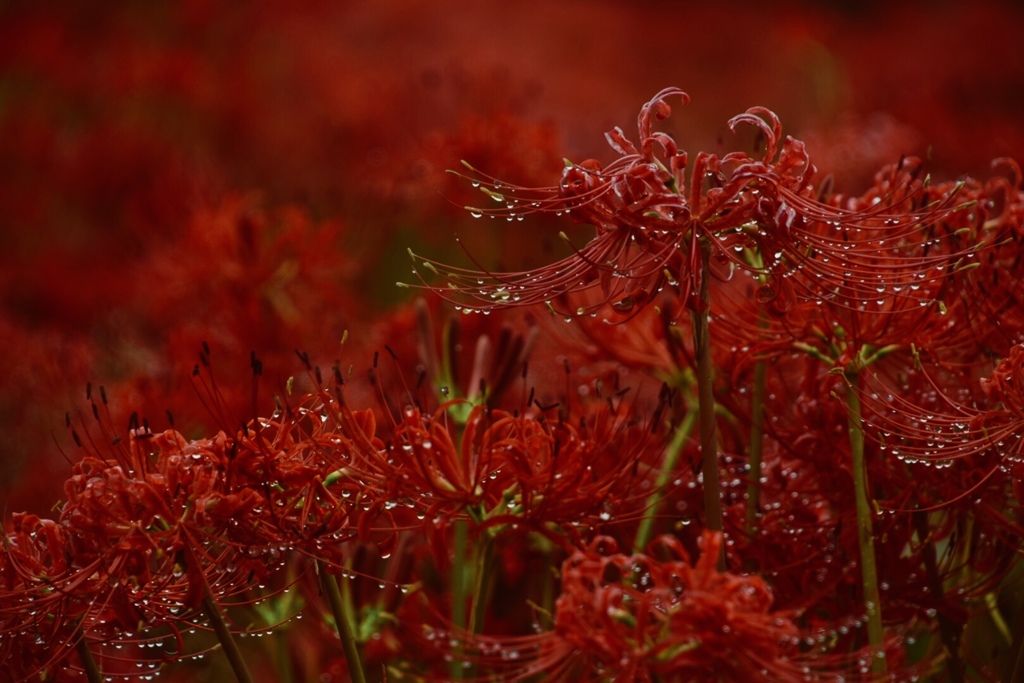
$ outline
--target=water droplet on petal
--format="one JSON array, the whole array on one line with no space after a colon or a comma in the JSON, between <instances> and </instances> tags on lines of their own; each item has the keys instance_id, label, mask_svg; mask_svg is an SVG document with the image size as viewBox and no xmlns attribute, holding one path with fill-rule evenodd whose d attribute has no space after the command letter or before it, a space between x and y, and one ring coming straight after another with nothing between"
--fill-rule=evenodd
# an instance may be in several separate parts
<instances>
[{"instance_id":1,"label":"water droplet on petal","mask_svg":"<svg viewBox=\"0 0 1024 683\"><path fill-rule=\"evenodd\" d=\"M634 298L627 296L611 304L613 309L619 312L628 312L633 310L637 304Z\"/></svg>"},{"instance_id":2,"label":"water droplet on petal","mask_svg":"<svg viewBox=\"0 0 1024 683\"><path fill-rule=\"evenodd\" d=\"M758 303L765 304L774 300L777 296L776 290L770 284L766 284L759 287L756 292L755 296Z\"/></svg>"}]
</instances>

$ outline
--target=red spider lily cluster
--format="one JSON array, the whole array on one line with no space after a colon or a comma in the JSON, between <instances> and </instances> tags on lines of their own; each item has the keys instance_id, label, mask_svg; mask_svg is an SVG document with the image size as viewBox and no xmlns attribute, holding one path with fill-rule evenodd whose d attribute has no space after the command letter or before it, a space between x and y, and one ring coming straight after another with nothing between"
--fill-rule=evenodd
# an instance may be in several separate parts
<instances>
[{"instance_id":1,"label":"red spider lily cluster","mask_svg":"<svg viewBox=\"0 0 1024 683\"><path fill-rule=\"evenodd\" d=\"M74 9L5 8L0 26L0 153L0 209L18 225L1 260L0 334L6 339L0 417L10 430L2 458L5 522L0 538L0 681L296 680L345 681L1003 681L1024 677L1021 594L1024 485L1024 172L1007 156L983 168L975 156L1021 152L1012 84L1023 79L1010 41L995 39L1018 13L989 2L914 18L892 9L893 26L917 25L945 45L939 14L991 36L982 61L922 42L920 48L939 68L909 75L848 44L836 14L784 8L749 14L765 40L736 40L743 67L717 102L698 73L690 93L666 87L640 107L635 131L612 128L596 161L601 145L581 140L658 89L657 81L623 88L612 75L552 76L556 92L540 91L514 73L407 58L427 18L417 4L291 7L269 0L222 15L198 2L166 10L124 3L102 17ZM845 76L865 103L890 102L893 119L853 112L836 125L784 107L752 107L767 70L812 62L822 83L838 84L815 33L858 67ZM1006 121L940 105L999 63L985 93L1008 101ZM678 22L673 8L646 6L645 62L669 56ZM923 158L922 140L968 138L968 121L983 121L990 140ZM580 31L635 15L607 2L573 15ZM394 288L393 263L406 264L399 243L412 254L414 282ZM837 86L819 105L851 110ZM867 8L856 33L884 36L894 27L866 25ZM377 35L367 48L367 26L408 27ZM462 7L467 25L494 10ZM691 26L720 11L691 8ZM559 115L544 121L530 109L551 106ZM515 45L547 68L552 58ZM461 40L456 24L435 40Z\"/></svg>"},{"instance_id":2,"label":"red spider lily cluster","mask_svg":"<svg viewBox=\"0 0 1024 683\"><path fill-rule=\"evenodd\" d=\"M660 371L690 393L689 408L713 398L733 418L701 420L701 450L717 452L710 475L705 461L702 484L717 489L705 506L709 527L727 533L724 566L754 568L795 590L821 586L813 608L798 598L793 607L867 625L872 677L892 676L893 659L885 653L886 634L920 628L920 616L935 617L948 668L957 680L980 664L960 658L959 645L970 603L994 599L1019 547L1019 410L1016 391L1020 334L1013 312L1019 286L1020 261L1007 259L1020 245L1020 171L1012 160L999 160L1010 174L985 182L934 183L922 174L920 161L905 158L877 173L874 187L860 197L844 197L816 185L818 174L801 142L782 136L777 117L760 107L734 118L729 125L754 124L763 136L765 155L699 153L687 174L688 155L653 124L669 115L668 98L689 99L679 90L667 88L640 110L637 145L617 129L607 137L618 158L610 164L567 164L559 186L529 190L478 174L472 182L501 207L468 211L497 217L550 211L595 226L596 237L554 265L515 273L455 269L414 256L416 271L437 292L471 311L545 303L549 309L609 323L625 314L633 334L655 334L645 344L679 349ZM674 314L635 318L645 304L661 311L691 309L695 329L692 347L680 336ZM989 315L978 316L973 299L991 282L1006 286L987 299ZM699 392L704 356L727 372ZM703 317L724 344L717 349L696 331ZM608 350L628 363L630 355L615 344ZM724 527L710 505L724 507ZM850 629L827 628L828 640ZM943 386L958 387L956 398L945 395ZM709 298L708 279L715 279L715 299ZM968 534L971 551L956 549ZM603 336L590 323L585 334Z\"/></svg>"},{"instance_id":3,"label":"red spider lily cluster","mask_svg":"<svg viewBox=\"0 0 1024 683\"><path fill-rule=\"evenodd\" d=\"M985 660L963 646L965 631L982 618L1003 624L999 586L1013 572L1023 530L1018 523L1021 411L1019 325L1002 314L1015 303L1021 268L1011 255L1021 228L1019 174L985 183L931 184L908 158L880 172L865 196L848 198L822 191L803 145L781 137L776 117L760 107L732 120L755 125L764 137L763 156L699 154L689 176L686 154L653 125L668 114L669 88L640 112L638 147L617 130L609 136L618 161L567 166L558 188L527 191L488 178L484 192L507 203L496 213L563 211L597 229L596 238L554 266L531 273L466 273L424 262L450 281L441 294L483 303L483 310L534 303L580 312L579 338L557 334L559 321L530 314L506 327L477 329L468 383L462 386L465 326L448 321L438 348L430 309L424 304L386 335L396 341L363 372L336 363L328 378L300 351L301 376L280 387L273 412L233 426L204 341L192 382L221 429L215 436L190 440L174 429L157 434L133 416L125 439L110 423L107 392L87 396L94 423L67 421L79 455L55 520L17 514L4 538L2 620L5 662L13 680L117 678L208 652L215 634L240 680L250 680L237 635L305 629L294 624L302 606L337 628L349 676L365 680L364 662L380 661L386 676L402 679L741 680L916 680L928 676L995 676L1011 645ZM718 370L710 389L719 407L712 441L694 438L700 344L682 336L676 313L687 308L710 321L722 344L704 347ZM709 530L708 479L698 466L707 443L713 444L723 527ZM530 370L539 345L562 341L561 372ZM972 314L969 295L994 282L1003 285L986 318ZM591 317L629 313L611 345ZM264 366L253 354L251 398L257 411ZM123 651L143 645L159 651L141 659ZM621 364L612 371L593 361L603 354ZM621 386L630 365L642 385Z\"/></svg>"}]
</instances>

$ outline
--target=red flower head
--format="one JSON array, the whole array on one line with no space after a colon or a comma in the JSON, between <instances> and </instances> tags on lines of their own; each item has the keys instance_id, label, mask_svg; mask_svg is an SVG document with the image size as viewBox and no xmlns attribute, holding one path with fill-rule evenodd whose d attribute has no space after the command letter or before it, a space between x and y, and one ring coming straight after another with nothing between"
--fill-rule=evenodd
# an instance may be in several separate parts
<instances>
[{"instance_id":1,"label":"red flower head","mask_svg":"<svg viewBox=\"0 0 1024 683\"><path fill-rule=\"evenodd\" d=\"M76 625L82 614L88 609L89 591L83 589L100 565L96 564L83 571L76 571L67 555L65 531L57 522L28 514L17 514L12 521L12 529L1 537L3 547L0 553L0 656L10 680L25 680L52 667L70 668L65 661L71 654L81 634Z\"/></svg>"},{"instance_id":2,"label":"red flower head","mask_svg":"<svg viewBox=\"0 0 1024 683\"><path fill-rule=\"evenodd\" d=\"M885 450L910 463L919 462L941 468L951 467L962 461L972 468L981 468L988 473L970 482L960 482L969 493L1000 472L1020 474L1024 456L1024 359L1024 344L1016 344L996 366L989 377L978 380L981 392L971 392L968 386L956 391L940 383L933 376L909 377L924 385L911 393L918 401L907 397L908 391L897 392L878 378L873 378L863 393L871 410L867 419L874 429L870 432Z\"/></svg>"},{"instance_id":3,"label":"red flower head","mask_svg":"<svg viewBox=\"0 0 1024 683\"><path fill-rule=\"evenodd\" d=\"M693 562L678 540L664 535L651 545L647 554L621 555L610 537L598 537L584 550L577 550L562 565L562 593L556 601L553 630L530 636L497 637L426 630L425 639L436 647L463 647L459 654L488 673L503 673L501 680L526 681L542 674L545 680L637 682L658 680L783 681L833 680L870 681L864 652L831 653L823 650L828 645L794 623L797 612L772 610L773 596L763 578L718 571L717 564L723 535L705 531L700 558Z\"/></svg>"},{"instance_id":4,"label":"red flower head","mask_svg":"<svg viewBox=\"0 0 1024 683\"><path fill-rule=\"evenodd\" d=\"M37 638L20 653L30 675L69 657L74 645L86 638L91 650L104 651L104 671L121 660L108 645L139 642L169 634L178 641L177 651L163 656L170 660L190 654L181 631L211 624L219 607L259 601L287 587L278 571L293 550L339 566L345 559L341 542L357 536L354 510L363 500L348 500L354 485L339 472L349 454L340 449L334 423L324 417L319 395L299 396L295 405L244 425L237 434L190 441L174 430L156 433L134 418L127 439L113 438L108 415L93 401L92 408L102 433L82 439L74 429L71 436L86 451L64 486L67 498L57 522L25 518L5 541L0 560L0 580L6 583L0 602L0 633L15 632ZM97 443L113 443L102 451Z\"/></svg>"},{"instance_id":5,"label":"red flower head","mask_svg":"<svg viewBox=\"0 0 1024 683\"><path fill-rule=\"evenodd\" d=\"M706 533L701 558L693 564L677 540L663 536L655 547L669 555L664 561L650 556L615 554L610 538L597 539L589 550L578 552L568 559L562 569L563 593L556 602L555 631L574 645L582 658L620 673L616 680L650 680L654 677L685 680L703 680L723 676L728 680L748 680L763 676L766 669L783 680L796 669L786 659L796 641L797 629L788 616L771 612L772 597L762 579L722 573L716 569L721 534Z\"/></svg>"},{"instance_id":6,"label":"red flower head","mask_svg":"<svg viewBox=\"0 0 1024 683\"><path fill-rule=\"evenodd\" d=\"M898 164L873 196L844 203L841 197L824 196L812 183L816 171L801 141L782 137L780 120L769 110L757 106L728 121L731 129L745 123L756 127L766 142L765 154L760 160L738 151L721 156L700 151L687 174L688 156L668 134L654 130L654 124L671 114L667 99L677 97L688 103L688 95L676 88L666 88L642 108L638 120L639 145L634 145L618 127L606 136L619 157L605 167L594 161L567 164L558 187L522 188L478 173L477 185L502 207L495 209L469 208L473 214L517 218L531 212L568 212L576 220L594 225L598 235L562 261L533 271L496 273L448 267L424 258L423 267L441 277L445 285L432 288L442 296L474 309L487 310L504 306L554 302L568 293L597 289L601 293L579 306L557 304L571 314L590 314L609 304L620 313L648 303L664 286L679 287L681 299L692 309L700 309L697 292L708 267L702 261L702 241L714 249L718 269L725 272L735 267L767 278L760 298L767 302L794 289L787 279L796 276L799 294L815 297L828 296L854 306L894 287L907 287L929 277L927 270L972 254L973 244L954 250L928 250L940 237L927 228L952 211L954 190L934 201L922 201L919 163L911 161Z\"/></svg>"},{"instance_id":7,"label":"red flower head","mask_svg":"<svg viewBox=\"0 0 1024 683\"><path fill-rule=\"evenodd\" d=\"M198 608L209 592L217 600L228 600L264 581L272 567L259 547L250 555L237 540L239 527L251 527L255 513L268 507L263 493L244 486L230 492L224 482L232 447L229 439L222 437L189 443L174 431L155 435L140 427L131 433L122 459L112 461L88 454L76 466L65 486L68 502L62 507L60 521L68 536L67 549L79 566L99 561L108 580L98 585L97 603L114 605L113 611L98 610L87 625L117 640L138 630L140 626L177 622ZM129 609L115 609L121 603Z\"/></svg>"},{"instance_id":8,"label":"red flower head","mask_svg":"<svg viewBox=\"0 0 1024 683\"><path fill-rule=\"evenodd\" d=\"M644 497L635 487L648 473L639 465L649 443L657 450L658 442L642 427L603 407L581 420L578 427L562 420L548 420L541 414L520 415L480 406L469 409L464 426L448 414L462 402L450 402L428 416L412 407L384 438L374 438L375 422L369 413L349 413L338 433L354 457L345 469L352 480L360 482L364 498L383 502L388 509L402 505L413 509L432 534L445 535L452 519L469 518L482 528L534 530L570 547L579 543L580 534L609 521L613 516L638 510Z\"/></svg>"}]
</instances>

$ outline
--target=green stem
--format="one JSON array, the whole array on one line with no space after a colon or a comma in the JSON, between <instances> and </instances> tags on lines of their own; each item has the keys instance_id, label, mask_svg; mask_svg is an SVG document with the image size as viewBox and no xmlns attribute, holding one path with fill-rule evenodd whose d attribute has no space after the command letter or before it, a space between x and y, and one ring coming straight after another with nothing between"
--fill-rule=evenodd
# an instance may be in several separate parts
<instances>
[{"instance_id":1,"label":"green stem","mask_svg":"<svg viewBox=\"0 0 1024 683\"><path fill-rule=\"evenodd\" d=\"M634 548L635 553L642 553L651 539L655 523L670 480L675 476L677 464L684 444L691 434L696 422L696 414L692 411L688 411L684 418L676 428L671 441L667 447L663 459L661 471L656 481L654 491L648 498L645 515L638 528Z\"/></svg>"},{"instance_id":2,"label":"green stem","mask_svg":"<svg viewBox=\"0 0 1024 683\"><path fill-rule=\"evenodd\" d=\"M467 623L467 612L466 605L468 597L466 589L465 574L466 561L467 557L468 536L467 521L459 520L453 523L454 530L453 539L453 555L451 571L452 611L452 622L457 628L464 629Z\"/></svg>"},{"instance_id":3,"label":"green stem","mask_svg":"<svg viewBox=\"0 0 1024 683\"><path fill-rule=\"evenodd\" d=\"M453 556L451 570L452 611L452 620L454 627L458 630L465 630L467 626L467 608L468 596L466 588L465 572L467 564L468 542L468 522L464 520L454 521ZM465 672L458 657L452 661L451 672L453 680L461 680Z\"/></svg>"},{"instance_id":4,"label":"green stem","mask_svg":"<svg viewBox=\"0 0 1024 683\"><path fill-rule=\"evenodd\" d=\"M712 531L724 531L719 473L712 366L709 329L710 296L709 292L711 243L707 238L700 238L702 266L700 282L698 310L692 311L694 347L697 364L696 376L698 389L698 400L703 481L705 504L705 528ZM725 568L724 542L718 564L721 571Z\"/></svg>"},{"instance_id":5,"label":"green stem","mask_svg":"<svg viewBox=\"0 0 1024 683\"><path fill-rule=\"evenodd\" d=\"M208 585L202 602L204 610L225 653L239 683L252 683L253 680L220 608L213 596Z\"/></svg>"},{"instance_id":6,"label":"green stem","mask_svg":"<svg viewBox=\"0 0 1024 683\"><path fill-rule=\"evenodd\" d=\"M75 646L83 667L86 676L89 683L103 683L104 679L95 661L89 648L84 634L79 625Z\"/></svg>"},{"instance_id":7,"label":"green stem","mask_svg":"<svg viewBox=\"0 0 1024 683\"><path fill-rule=\"evenodd\" d=\"M1015 632L1014 641L1012 645L1013 659L1011 667L1008 671L1008 676L1005 680L1009 683L1024 683L1024 609L1019 609L1015 622Z\"/></svg>"},{"instance_id":8,"label":"green stem","mask_svg":"<svg viewBox=\"0 0 1024 683\"><path fill-rule=\"evenodd\" d=\"M555 572L558 566L555 561L556 557L556 546L545 537L541 537L544 544L544 555L546 559L544 566L549 570L544 572L541 599L541 605L545 614L551 616L551 622L545 625L550 629L554 629L553 616L560 582Z\"/></svg>"},{"instance_id":9,"label":"green stem","mask_svg":"<svg viewBox=\"0 0 1024 683\"><path fill-rule=\"evenodd\" d=\"M293 664L291 650L289 642L290 639L287 634L279 634L275 641L277 651L275 659L276 661L277 679L279 683L291 683L294 679L292 671Z\"/></svg>"},{"instance_id":10,"label":"green stem","mask_svg":"<svg viewBox=\"0 0 1024 683\"><path fill-rule=\"evenodd\" d=\"M476 559L476 567L472 597L472 607L469 611L469 619L466 629L467 635L478 634L483 631L484 621L495 574L496 566L494 559L494 544L493 537L486 535L475 545ZM468 659L454 661L452 671L455 678L460 679L475 680L477 675L475 663ZM456 671L455 666L459 667Z\"/></svg>"},{"instance_id":11,"label":"green stem","mask_svg":"<svg viewBox=\"0 0 1024 683\"><path fill-rule=\"evenodd\" d=\"M751 437L749 451L749 461L746 518L746 529L748 534L751 538L756 534L761 486L761 474L764 428L764 400L766 388L767 362L762 360L755 363L755 372L752 402L752 412Z\"/></svg>"},{"instance_id":12,"label":"green stem","mask_svg":"<svg viewBox=\"0 0 1024 683\"><path fill-rule=\"evenodd\" d=\"M1003 595L1007 602L1007 614L1013 615L1012 619L1013 623L1009 627L1009 649L1002 664L1005 674L1004 680L1008 683L1024 683L1024 589L1022 589L1020 580L1024 566L1018 561L1011 571L1003 581ZM993 608L998 611L998 604Z\"/></svg>"},{"instance_id":13,"label":"green stem","mask_svg":"<svg viewBox=\"0 0 1024 683\"><path fill-rule=\"evenodd\" d=\"M993 626L1004 642L1008 645L1012 645L1012 633L1010 628L1000 611L998 603L998 596L996 592L987 592L984 597L985 606L988 608L987 615Z\"/></svg>"},{"instance_id":14,"label":"green stem","mask_svg":"<svg viewBox=\"0 0 1024 683\"><path fill-rule=\"evenodd\" d=\"M474 581L473 608L467 628L468 633L478 633L482 632L485 614L493 581L495 567L494 558L493 539L488 536L477 545L477 567Z\"/></svg>"},{"instance_id":15,"label":"green stem","mask_svg":"<svg viewBox=\"0 0 1024 683\"><path fill-rule=\"evenodd\" d=\"M336 578L333 574L328 573L326 565L318 559L317 566L323 587L328 599L343 648L350 675L353 683L366 683L365 675L362 667L362 663L351 620L346 609L346 605Z\"/></svg>"},{"instance_id":16,"label":"green stem","mask_svg":"<svg viewBox=\"0 0 1024 683\"><path fill-rule=\"evenodd\" d=\"M884 637L872 522L872 507L869 498L860 399L856 389L857 373L847 372L846 402L849 413L849 428L859 544L869 644L871 651L872 670L878 680L887 673L884 646Z\"/></svg>"}]
</instances>

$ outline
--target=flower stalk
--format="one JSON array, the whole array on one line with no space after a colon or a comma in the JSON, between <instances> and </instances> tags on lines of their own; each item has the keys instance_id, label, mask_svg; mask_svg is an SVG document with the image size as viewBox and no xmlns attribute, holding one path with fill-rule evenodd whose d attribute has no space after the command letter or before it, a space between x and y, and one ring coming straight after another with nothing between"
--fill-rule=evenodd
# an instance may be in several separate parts
<instances>
[{"instance_id":1,"label":"flower stalk","mask_svg":"<svg viewBox=\"0 0 1024 683\"><path fill-rule=\"evenodd\" d=\"M82 664L87 680L91 683L103 683L104 679L89 648L85 635L79 628L75 645L76 651Z\"/></svg>"},{"instance_id":2,"label":"flower stalk","mask_svg":"<svg viewBox=\"0 0 1024 683\"><path fill-rule=\"evenodd\" d=\"M327 567L322 561L318 561L317 566L323 588L332 612L345 655L347 666L353 683L366 683L362 662L351 619L346 608L346 603L335 576L327 571Z\"/></svg>"},{"instance_id":3,"label":"flower stalk","mask_svg":"<svg viewBox=\"0 0 1024 683\"><path fill-rule=\"evenodd\" d=\"M638 528L634 545L634 551L641 554L652 539L654 527L659 514L661 504L670 481L675 475L680 455L684 445L691 435L696 424L696 412L688 411L676 428L671 441L666 448L660 472L656 480L654 491L647 500L645 515Z\"/></svg>"},{"instance_id":4,"label":"flower stalk","mask_svg":"<svg viewBox=\"0 0 1024 683\"><path fill-rule=\"evenodd\" d=\"M761 492L761 478L764 435L764 401L766 389L767 361L760 360L755 363L755 371L752 403L751 430L748 465L748 480L746 508L746 529L748 534L751 538L756 534Z\"/></svg>"},{"instance_id":5,"label":"flower stalk","mask_svg":"<svg viewBox=\"0 0 1024 683\"><path fill-rule=\"evenodd\" d=\"M710 296L709 292L710 264L712 245L709 239L703 238L699 239L702 270L699 288L698 309L691 312L693 328L694 349L697 365L698 406L705 510L705 528L713 532L722 532L724 527L721 499L713 381L709 326ZM725 570L725 544L722 543L718 569Z\"/></svg>"},{"instance_id":6,"label":"flower stalk","mask_svg":"<svg viewBox=\"0 0 1024 683\"><path fill-rule=\"evenodd\" d=\"M468 626L468 614L470 607L470 596L467 589L466 573L469 567L468 557L470 552L469 543L469 522L465 520L458 520L453 523L453 550L450 582L452 595L451 599L452 623L455 628L461 630L466 630ZM453 680L461 680L466 673L458 656L452 662L451 673Z\"/></svg>"},{"instance_id":7,"label":"flower stalk","mask_svg":"<svg viewBox=\"0 0 1024 683\"><path fill-rule=\"evenodd\" d=\"M851 463L855 492L855 501L863 592L869 644L871 652L871 670L879 681L888 672L885 654L880 592L875 553L872 516L873 512L869 491L865 458L865 445L860 398L857 392L858 373L849 369L843 374L846 381L846 404L849 414L849 433L851 452Z\"/></svg>"},{"instance_id":8,"label":"flower stalk","mask_svg":"<svg viewBox=\"0 0 1024 683\"><path fill-rule=\"evenodd\" d=\"M963 662L960 653L961 629L943 612L937 614L940 637L948 658L948 670L950 683L964 683ZM923 545L923 557L929 589L934 595L942 595L943 589L937 563L935 542L929 538L929 527L928 512L919 509L913 513L915 527L920 541Z\"/></svg>"},{"instance_id":9,"label":"flower stalk","mask_svg":"<svg viewBox=\"0 0 1024 683\"><path fill-rule=\"evenodd\" d=\"M202 605L221 646L239 683L254 683L247 666L228 625L221 609L207 586L205 595L202 600Z\"/></svg>"},{"instance_id":10,"label":"flower stalk","mask_svg":"<svg viewBox=\"0 0 1024 683\"><path fill-rule=\"evenodd\" d=\"M493 584L494 575L496 568L494 553L494 542L490 534L486 534L477 544L475 549L477 556L476 568L474 580L473 605L467 629L471 633L479 633L483 631L486 609L489 603L489 597Z\"/></svg>"}]
</instances>

